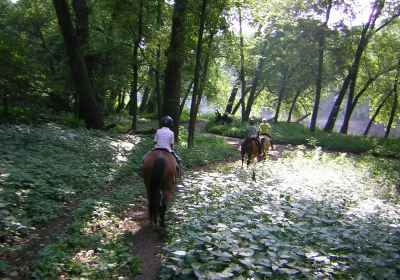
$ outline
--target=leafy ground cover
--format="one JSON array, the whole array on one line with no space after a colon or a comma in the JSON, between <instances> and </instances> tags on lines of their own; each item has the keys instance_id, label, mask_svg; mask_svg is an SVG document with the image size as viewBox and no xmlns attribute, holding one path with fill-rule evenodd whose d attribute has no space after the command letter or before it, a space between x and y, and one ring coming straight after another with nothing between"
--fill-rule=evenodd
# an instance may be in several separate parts
<instances>
[{"instance_id":1,"label":"leafy ground cover","mask_svg":"<svg viewBox=\"0 0 400 280\"><path fill-rule=\"evenodd\" d=\"M356 154L367 153L382 156L400 158L400 144L398 139L386 139L374 137L367 137L351 135L344 135L337 133L332 133L328 134L318 129L317 129L315 133L311 133L308 128L300 124L279 122L280 123L271 123L271 136L275 143L299 145L305 145L313 147L317 146L336 151L358 153ZM244 138L247 124L239 121L235 121L230 124L224 124L224 125L216 123L211 118L206 127L207 131L221 135L240 138Z\"/></svg>"},{"instance_id":2,"label":"leafy ground cover","mask_svg":"<svg viewBox=\"0 0 400 280\"><path fill-rule=\"evenodd\" d=\"M71 278L123 279L138 272L139 259L132 254L130 242L136 223L130 215L132 209L143 204L144 188L138 175L143 155L152 147L152 136L144 137L125 135L110 132L67 129L51 124L33 126L23 125L0 125L0 200L0 275L12 277L40 279ZM196 137L196 148L190 150L184 142L185 132L181 132L182 144L177 148L182 158L184 168L202 165L230 157L236 153L234 149L220 140L213 140L203 137ZM68 220L64 231L42 246L38 242L44 238L38 235L52 234L40 230L53 222L64 218ZM10 254L15 256L16 263L8 263ZM67 217L62 216L63 212L67 212ZM35 245L38 253L34 250Z\"/></svg>"},{"instance_id":3,"label":"leafy ground cover","mask_svg":"<svg viewBox=\"0 0 400 280\"><path fill-rule=\"evenodd\" d=\"M160 275L160 279L263 279L267 278L280 279L324 279L328 278L345 279L397 279L400 275L400 209L398 193L399 189L398 180L400 173L400 161L353 156L343 153L327 153L317 149L309 151L300 148L277 160L268 160L255 166L257 182L251 180L251 170L241 169L238 164L216 166L212 171L193 172L178 187L179 193L168 216L169 239L165 243L165 257Z\"/></svg>"}]
</instances>

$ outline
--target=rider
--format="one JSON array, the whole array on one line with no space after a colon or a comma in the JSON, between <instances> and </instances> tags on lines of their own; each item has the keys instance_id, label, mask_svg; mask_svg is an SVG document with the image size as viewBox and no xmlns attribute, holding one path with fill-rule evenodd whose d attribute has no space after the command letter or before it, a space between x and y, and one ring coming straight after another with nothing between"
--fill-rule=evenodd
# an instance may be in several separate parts
<instances>
[{"instance_id":1,"label":"rider","mask_svg":"<svg viewBox=\"0 0 400 280\"><path fill-rule=\"evenodd\" d=\"M250 118L249 121L249 125L246 129L246 137L244 141L244 145L245 144L252 139L255 139L258 147L259 153L260 155L262 152L261 144L258 137L258 130L256 126L255 127L255 122L254 118Z\"/></svg>"},{"instance_id":2,"label":"rider","mask_svg":"<svg viewBox=\"0 0 400 280\"><path fill-rule=\"evenodd\" d=\"M166 150L172 154L175 158L177 163L177 170L179 175L180 173L180 158L175 152L173 149L174 143L174 132L170 130L173 124L173 120L169 115L162 117L161 122L161 128L157 130L157 131L154 138L154 146L153 150L155 149L159 149Z\"/></svg>"},{"instance_id":3,"label":"rider","mask_svg":"<svg viewBox=\"0 0 400 280\"><path fill-rule=\"evenodd\" d=\"M270 140L271 149L274 150L273 145L270 134L271 128L270 124L268 123L266 118L262 118L262 123L260 124L258 129L259 135L263 135L267 136Z\"/></svg>"}]
</instances>

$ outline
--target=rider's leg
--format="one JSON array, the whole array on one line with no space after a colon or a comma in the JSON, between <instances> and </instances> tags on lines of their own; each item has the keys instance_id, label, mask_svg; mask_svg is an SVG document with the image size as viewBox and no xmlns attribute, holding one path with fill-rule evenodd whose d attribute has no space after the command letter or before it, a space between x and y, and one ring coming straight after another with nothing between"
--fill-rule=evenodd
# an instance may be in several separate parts
<instances>
[{"instance_id":1,"label":"rider's leg","mask_svg":"<svg viewBox=\"0 0 400 280\"><path fill-rule=\"evenodd\" d=\"M270 141L270 145L272 150L274 150L272 139L269 133L266 133L266 137L267 135Z\"/></svg>"},{"instance_id":2,"label":"rider's leg","mask_svg":"<svg viewBox=\"0 0 400 280\"><path fill-rule=\"evenodd\" d=\"M171 154L175 157L177 164L177 168L176 166L178 173L179 177L181 174L181 169L180 164L181 160L179 156L174 152L176 151L171 151Z\"/></svg>"}]
</instances>

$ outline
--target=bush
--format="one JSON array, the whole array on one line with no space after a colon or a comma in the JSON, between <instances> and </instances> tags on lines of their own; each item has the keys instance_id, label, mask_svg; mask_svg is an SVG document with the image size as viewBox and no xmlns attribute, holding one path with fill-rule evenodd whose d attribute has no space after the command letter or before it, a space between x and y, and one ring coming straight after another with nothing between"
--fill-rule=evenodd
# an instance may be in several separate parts
<instances>
[{"instance_id":1,"label":"bush","mask_svg":"<svg viewBox=\"0 0 400 280\"><path fill-rule=\"evenodd\" d=\"M369 153L375 155L400 158L400 145L398 139L388 139L341 134L337 133L326 133L318 129L313 134L306 126L296 123L277 122L279 123L271 123L271 137L274 143L313 146L317 146L336 151L356 153ZM239 138L244 138L245 134L246 124L238 121L233 121L232 123L223 125L218 123L214 119L209 121L206 127L207 131L221 135Z\"/></svg>"}]
</instances>

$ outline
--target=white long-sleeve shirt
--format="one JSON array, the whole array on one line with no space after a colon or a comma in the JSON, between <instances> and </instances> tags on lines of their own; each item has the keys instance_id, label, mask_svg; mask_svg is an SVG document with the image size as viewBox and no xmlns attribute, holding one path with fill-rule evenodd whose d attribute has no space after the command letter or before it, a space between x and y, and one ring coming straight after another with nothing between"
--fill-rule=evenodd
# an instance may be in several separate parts
<instances>
[{"instance_id":1,"label":"white long-sleeve shirt","mask_svg":"<svg viewBox=\"0 0 400 280\"><path fill-rule=\"evenodd\" d=\"M154 140L155 144L155 148L162 148L166 149L170 152L172 151L171 146L172 145L174 144L174 134L170 129L166 127L161 127L163 128L158 129L155 135Z\"/></svg>"}]
</instances>

